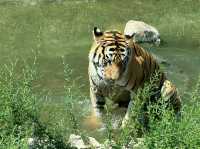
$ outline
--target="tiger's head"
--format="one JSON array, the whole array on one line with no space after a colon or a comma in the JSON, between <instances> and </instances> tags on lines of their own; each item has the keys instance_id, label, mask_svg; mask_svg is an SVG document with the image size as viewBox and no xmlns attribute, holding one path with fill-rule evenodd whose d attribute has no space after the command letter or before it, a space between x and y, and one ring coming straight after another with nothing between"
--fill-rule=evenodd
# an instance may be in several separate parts
<instances>
[{"instance_id":1,"label":"tiger's head","mask_svg":"<svg viewBox=\"0 0 200 149\"><path fill-rule=\"evenodd\" d=\"M118 80L125 69L130 57L131 51L130 45L132 41L132 37L128 37L122 34L121 32L114 30L102 32L99 28L95 27L93 31L94 43L94 49L93 53L92 60L95 66L97 72L100 77L104 79L111 80Z\"/></svg>"}]
</instances>

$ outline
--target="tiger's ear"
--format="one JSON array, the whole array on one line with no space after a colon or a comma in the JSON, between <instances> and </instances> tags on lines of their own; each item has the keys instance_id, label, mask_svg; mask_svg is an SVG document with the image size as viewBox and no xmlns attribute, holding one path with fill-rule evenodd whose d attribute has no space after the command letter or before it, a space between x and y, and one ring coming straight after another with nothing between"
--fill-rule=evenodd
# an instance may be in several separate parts
<instances>
[{"instance_id":1,"label":"tiger's ear","mask_svg":"<svg viewBox=\"0 0 200 149\"><path fill-rule=\"evenodd\" d=\"M103 36L103 32L99 29L100 28L94 27L93 33L93 37L96 42L98 42L101 38Z\"/></svg>"}]
</instances>

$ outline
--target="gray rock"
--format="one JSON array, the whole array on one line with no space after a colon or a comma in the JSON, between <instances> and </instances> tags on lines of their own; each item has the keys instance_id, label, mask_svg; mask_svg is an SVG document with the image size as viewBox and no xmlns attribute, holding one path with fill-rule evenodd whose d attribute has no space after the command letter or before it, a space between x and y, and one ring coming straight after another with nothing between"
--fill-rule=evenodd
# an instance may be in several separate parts
<instances>
[{"instance_id":1,"label":"gray rock","mask_svg":"<svg viewBox=\"0 0 200 149\"><path fill-rule=\"evenodd\" d=\"M81 137L81 136L73 134L71 134L69 139L68 142L71 146L72 147L74 147L78 149L86 149L90 147L87 145L86 146L82 138Z\"/></svg>"},{"instance_id":2,"label":"gray rock","mask_svg":"<svg viewBox=\"0 0 200 149\"><path fill-rule=\"evenodd\" d=\"M99 149L103 147L102 146L95 138L89 137L88 136L89 142L89 143L92 147L99 148Z\"/></svg>"},{"instance_id":3,"label":"gray rock","mask_svg":"<svg viewBox=\"0 0 200 149\"><path fill-rule=\"evenodd\" d=\"M149 43L153 44L157 46L160 44L160 34L156 28L141 21L139 21L131 20L127 22L124 30L124 34L128 36L133 36L133 38L134 42L139 43Z\"/></svg>"},{"instance_id":4,"label":"gray rock","mask_svg":"<svg viewBox=\"0 0 200 149\"><path fill-rule=\"evenodd\" d=\"M102 145L94 138L90 137L87 137L87 141L88 139L87 143L83 141L83 138L82 140L81 136L73 134L71 134L69 139L68 142L72 148L73 147L79 149L88 149L93 148L98 149L102 149Z\"/></svg>"},{"instance_id":5,"label":"gray rock","mask_svg":"<svg viewBox=\"0 0 200 149\"><path fill-rule=\"evenodd\" d=\"M34 149L35 146L38 142L36 138L28 138L28 142L27 142L29 149Z\"/></svg>"}]
</instances>

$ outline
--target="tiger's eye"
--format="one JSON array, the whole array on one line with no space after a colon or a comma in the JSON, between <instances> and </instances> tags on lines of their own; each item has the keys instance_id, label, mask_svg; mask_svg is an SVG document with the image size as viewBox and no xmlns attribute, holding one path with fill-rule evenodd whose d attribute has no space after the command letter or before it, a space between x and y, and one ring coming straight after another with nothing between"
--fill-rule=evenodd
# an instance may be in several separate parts
<instances>
[{"instance_id":1,"label":"tiger's eye","mask_svg":"<svg viewBox=\"0 0 200 149\"><path fill-rule=\"evenodd\" d=\"M120 49L121 52L124 52L126 50L124 49Z\"/></svg>"},{"instance_id":2,"label":"tiger's eye","mask_svg":"<svg viewBox=\"0 0 200 149\"><path fill-rule=\"evenodd\" d=\"M113 51L112 52L116 50L114 48L110 48L109 51Z\"/></svg>"}]
</instances>

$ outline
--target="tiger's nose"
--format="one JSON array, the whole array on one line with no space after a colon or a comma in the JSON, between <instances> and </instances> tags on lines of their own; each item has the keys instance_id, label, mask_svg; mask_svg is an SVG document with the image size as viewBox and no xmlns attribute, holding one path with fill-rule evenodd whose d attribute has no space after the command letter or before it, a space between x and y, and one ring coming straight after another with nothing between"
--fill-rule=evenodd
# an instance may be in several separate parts
<instances>
[{"instance_id":1,"label":"tiger's nose","mask_svg":"<svg viewBox=\"0 0 200 149\"><path fill-rule=\"evenodd\" d=\"M112 60L116 63L118 63L122 60L121 59L120 55L116 54L118 55L115 55L114 60Z\"/></svg>"}]
</instances>

